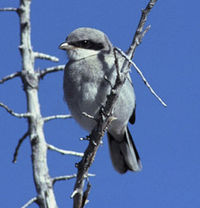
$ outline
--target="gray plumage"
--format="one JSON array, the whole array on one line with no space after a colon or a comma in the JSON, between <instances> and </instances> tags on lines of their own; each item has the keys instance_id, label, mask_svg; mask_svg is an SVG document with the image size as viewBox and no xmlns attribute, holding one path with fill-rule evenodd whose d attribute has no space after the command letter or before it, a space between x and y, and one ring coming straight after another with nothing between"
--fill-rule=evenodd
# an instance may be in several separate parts
<instances>
[{"instance_id":1,"label":"gray plumage","mask_svg":"<svg viewBox=\"0 0 200 208\"><path fill-rule=\"evenodd\" d=\"M84 112L90 115L95 116L99 111L100 107L105 105L107 95L110 93L111 85L114 85L116 77L116 70L114 62L113 47L107 36L101 31L91 28L78 28L71 33L67 38L65 42L60 45L61 49L66 50L69 60L65 68L64 75L64 97L67 103L73 117L81 126L89 132L95 127L95 121L81 114ZM110 154L115 169L120 173L124 173L128 170L135 171L139 171L141 167L140 159L138 153L127 126L129 119L132 124L135 122L135 95L129 74L128 77L121 90L115 105L113 115L117 119L112 122L107 131ZM124 62L121 57L120 66ZM105 79L105 75L109 81L109 82Z\"/></svg>"}]
</instances>

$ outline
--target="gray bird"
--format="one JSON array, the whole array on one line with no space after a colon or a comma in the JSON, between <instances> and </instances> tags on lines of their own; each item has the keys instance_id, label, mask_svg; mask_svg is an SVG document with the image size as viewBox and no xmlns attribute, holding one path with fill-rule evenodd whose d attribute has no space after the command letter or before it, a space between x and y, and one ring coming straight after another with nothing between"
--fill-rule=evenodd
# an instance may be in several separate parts
<instances>
[{"instance_id":1,"label":"gray bird","mask_svg":"<svg viewBox=\"0 0 200 208\"><path fill-rule=\"evenodd\" d=\"M94 119L89 118L82 113L84 112L88 114L88 115L95 116L99 111L101 107L105 105L106 99L115 81L117 73L114 61L113 47L107 36L102 32L96 29L83 27L75 30L67 37L65 42L60 45L60 49L66 50L69 60L65 68L64 75L64 97L67 103L73 117L80 125L89 132L91 132L96 123ZM141 165L139 156L128 127L128 121L132 124L135 122L135 95L130 76L129 75L121 90L113 111L113 116L117 119L112 122L107 131L111 159L115 169L120 173L124 173L128 170L135 171L141 170ZM119 65L122 66L124 60L119 56Z\"/></svg>"}]
</instances>

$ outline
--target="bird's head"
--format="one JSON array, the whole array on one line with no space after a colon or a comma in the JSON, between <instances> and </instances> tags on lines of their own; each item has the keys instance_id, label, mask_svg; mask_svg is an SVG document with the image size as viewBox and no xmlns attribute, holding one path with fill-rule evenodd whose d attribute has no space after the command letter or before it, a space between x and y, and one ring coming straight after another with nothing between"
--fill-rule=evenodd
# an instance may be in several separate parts
<instances>
[{"instance_id":1,"label":"bird's head","mask_svg":"<svg viewBox=\"0 0 200 208\"><path fill-rule=\"evenodd\" d=\"M78 60L99 54L101 52L110 53L112 48L112 45L108 38L104 33L99 30L93 28L89 28L83 27L77 29L70 33L65 42L62 43L59 47L60 49L68 51L67 52L67 54L70 60Z\"/></svg>"}]
</instances>

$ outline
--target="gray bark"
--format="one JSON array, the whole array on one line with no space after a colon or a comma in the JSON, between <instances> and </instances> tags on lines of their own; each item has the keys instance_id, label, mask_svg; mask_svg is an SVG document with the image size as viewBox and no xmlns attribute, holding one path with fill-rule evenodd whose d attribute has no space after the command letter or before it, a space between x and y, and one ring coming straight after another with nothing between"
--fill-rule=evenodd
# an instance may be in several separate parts
<instances>
[{"instance_id":1,"label":"gray bark","mask_svg":"<svg viewBox=\"0 0 200 208\"><path fill-rule=\"evenodd\" d=\"M29 135L31 144L32 154L32 161L33 173L34 181L37 193L37 199L36 201L41 208L57 208L57 206L54 194L52 181L49 174L47 163L47 147L44 134L43 127L44 122L40 110L40 106L38 96L38 85L39 81L38 74L34 71L34 67L35 55L32 49L31 40L31 29L30 14L30 10L31 0L20 0L20 6L18 12L20 20L20 44L19 48L21 53L22 59L22 71L21 76L24 86L24 90L26 94L27 104L27 112L31 115L28 119L29 127Z\"/></svg>"}]
</instances>

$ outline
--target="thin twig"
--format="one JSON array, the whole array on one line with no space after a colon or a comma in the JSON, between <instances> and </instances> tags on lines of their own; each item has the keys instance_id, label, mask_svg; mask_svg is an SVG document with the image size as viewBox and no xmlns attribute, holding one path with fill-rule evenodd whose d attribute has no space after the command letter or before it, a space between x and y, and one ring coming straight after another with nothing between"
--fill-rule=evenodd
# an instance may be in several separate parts
<instances>
[{"instance_id":1,"label":"thin twig","mask_svg":"<svg viewBox=\"0 0 200 208\"><path fill-rule=\"evenodd\" d=\"M27 131L18 142L17 146L16 146L13 158L12 162L15 163L16 163L19 149L20 149L20 147L24 140L28 137L29 133L29 131Z\"/></svg>"},{"instance_id":2,"label":"thin twig","mask_svg":"<svg viewBox=\"0 0 200 208\"><path fill-rule=\"evenodd\" d=\"M135 33L134 36L133 40L130 47L129 48L127 52L128 57L131 59L132 59L136 48L141 42L144 35L147 31L148 31L149 27L145 33L143 33L143 29L145 24L147 20L147 17L151 10L154 6L156 4L157 0L150 0L145 9L143 10L142 11L141 17L139 22Z\"/></svg>"},{"instance_id":3,"label":"thin twig","mask_svg":"<svg viewBox=\"0 0 200 208\"><path fill-rule=\"evenodd\" d=\"M52 183L55 184L55 182L60 181L69 180L75 178L76 178L77 174L71 174L73 175L60 176L52 178ZM86 176L85 177L85 178L97 176L94 174L90 174L90 173Z\"/></svg>"},{"instance_id":4,"label":"thin twig","mask_svg":"<svg viewBox=\"0 0 200 208\"><path fill-rule=\"evenodd\" d=\"M57 66L51 67L44 69L40 71L39 70L39 74L38 72L39 76L41 79L45 77L44 76L50 73L55 72L61 71L64 70L65 66L66 65L59 65Z\"/></svg>"},{"instance_id":5,"label":"thin twig","mask_svg":"<svg viewBox=\"0 0 200 208\"><path fill-rule=\"evenodd\" d=\"M8 11L12 11L17 12L18 10L18 8L14 8L10 7L8 8L0 8L0 12Z\"/></svg>"},{"instance_id":6,"label":"thin twig","mask_svg":"<svg viewBox=\"0 0 200 208\"><path fill-rule=\"evenodd\" d=\"M146 79L141 71L133 61L129 59L129 57L120 49L116 47L115 48L128 62L132 64L141 77L145 84L151 92L161 103L164 107L167 107L167 105L156 93L152 88Z\"/></svg>"},{"instance_id":7,"label":"thin twig","mask_svg":"<svg viewBox=\"0 0 200 208\"><path fill-rule=\"evenodd\" d=\"M91 119L93 119L94 121L95 117L86 113L87 112L82 112L82 116L83 115L88 118Z\"/></svg>"},{"instance_id":8,"label":"thin twig","mask_svg":"<svg viewBox=\"0 0 200 208\"><path fill-rule=\"evenodd\" d=\"M145 29L141 34L140 39L140 43L141 43L143 38L148 31L150 30L151 26L152 25L148 25Z\"/></svg>"},{"instance_id":9,"label":"thin twig","mask_svg":"<svg viewBox=\"0 0 200 208\"><path fill-rule=\"evenodd\" d=\"M54 115L52 116L44 117L43 120L45 122L56 119L65 119L72 118L72 116L70 115Z\"/></svg>"},{"instance_id":10,"label":"thin twig","mask_svg":"<svg viewBox=\"0 0 200 208\"><path fill-rule=\"evenodd\" d=\"M7 112L13 116L14 116L18 118L29 118L31 116L30 113L17 113L15 112L6 105L2 103L0 103L0 107L4 108Z\"/></svg>"},{"instance_id":11,"label":"thin twig","mask_svg":"<svg viewBox=\"0 0 200 208\"><path fill-rule=\"evenodd\" d=\"M105 82L106 80L112 89L113 88L113 84L112 83L106 75L104 75Z\"/></svg>"},{"instance_id":12,"label":"thin twig","mask_svg":"<svg viewBox=\"0 0 200 208\"><path fill-rule=\"evenodd\" d=\"M57 57L42 53L38 52L34 52L34 57L40 59L44 59L49 60L53 62L58 62L59 60Z\"/></svg>"},{"instance_id":13,"label":"thin twig","mask_svg":"<svg viewBox=\"0 0 200 208\"><path fill-rule=\"evenodd\" d=\"M75 178L76 178L76 174L71 175L61 176L60 176L52 178L52 182L53 184L58 181L69 180Z\"/></svg>"},{"instance_id":14,"label":"thin twig","mask_svg":"<svg viewBox=\"0 0 200 208\"><path fill-rule=\"evenodd\" d=\"M79 152L65 150L61 149L49 144L47 144L48 149L51 150L58 152L64 155L71 155L81 157L83 157L84 154Z\"/></svg>"},{"instance_id":15,"label":"thin twig","mask_svg":"<svg viewBox=\"0 0 200 208\"><path fill-rule=\"evenodd\" d=\"M19 71L17 72L16 72L6 76L0 80L0 84L4 83L4 82L19 76L21 75L21 72Z\"/></svg>"},{"instance_id":16,"label":"thin twig","mask_svg":"<svg viewBox=\"0 0 200 208\"><path fill-rule=\"evenodd\" d=\"M29 200L26 204L21 207L22 208L26 208L32 204L33 203L37 201L37 197L33 197L33 198Z\"/></svg>"},{"instance_id":17,"label":"thin twig","mask_svg":"<svg viewBox=\"0 0 200 208\"><path fill-rule=\"evenodd\" d=\"M89 141L90 140L90 136L89 135L85 137L81 137L80 140L81 141Z\"/></svg>"},{"instance_id":18,"label":"thin twig","mask_svg":"<svg viewBox=\"0 0 200 208\"><path fill-rule=\"evenodd\" d=\"M88 197L91 187L91 185L88 181L87 186L87 187L85 191L84 192L83 197L82 204L81 208L82 208L89 202Z\"/></svg>"},{"instance_id":19,"label":"thin twig","mask_svg":"<svg viewBox=\"0 0 200 208\"><path fill-rule=\"evenodd\" d=\"M117 57L116 50L113 50L114 53L115 63L117 74L118 78L120 76L120 72L118 58Z\"/></svg>"}]
</instances>

